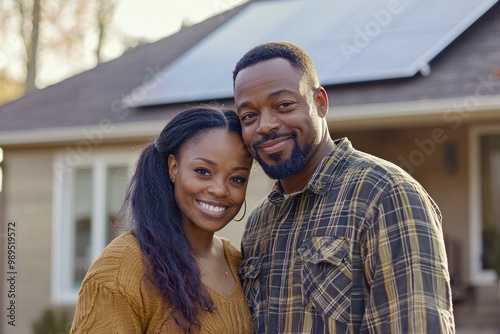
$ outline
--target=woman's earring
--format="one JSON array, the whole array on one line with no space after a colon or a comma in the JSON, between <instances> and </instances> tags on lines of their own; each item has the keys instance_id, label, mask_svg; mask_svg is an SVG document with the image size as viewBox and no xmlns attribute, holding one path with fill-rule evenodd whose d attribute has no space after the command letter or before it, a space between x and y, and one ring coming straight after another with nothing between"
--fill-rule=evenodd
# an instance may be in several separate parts
<instances>
[{"instance_id":1,"label":"woman's earring","mask_svg":"<svg viewBox=\"0 0 500 334\"><path fill-rule=\"evenodd\" d=\"M238 222L242 221L245 216L246 212L246 200L245 198L243 205L244 203L244 211L242 217L239 219L235 219L233 218L234 221Z\"/></svg>"}]
</instances>

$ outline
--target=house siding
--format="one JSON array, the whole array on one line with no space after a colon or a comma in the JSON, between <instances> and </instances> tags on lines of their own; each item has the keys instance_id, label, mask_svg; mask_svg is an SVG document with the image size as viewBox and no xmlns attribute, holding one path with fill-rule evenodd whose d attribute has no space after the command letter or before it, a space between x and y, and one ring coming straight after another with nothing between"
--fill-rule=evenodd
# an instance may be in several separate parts
<instances>
[{"instance_id":1,"label":"house siding","mask_svg":"<svg viewBox=\"0 0 500 334\"><path fill-rule=\"evenodd\" d=\"M15 222L16 244L15 272L17 272L15 283L15 327L6 323L12 319L8 319L2 311L2 333L32 333L32 324L41 314L42 310L50 304L51 254L51 239L52 231L51 227L52 211L52 166L53 150L36 148L38 149L10 150L4 150L4 163L5 177L4 181L5 203L4 217L5 222ZM7 309L10 299L2 298L3 310ZM8 273L7 267L2 272Z\"/></svg>"},{"instance_id":2,"label":"house siding","mask_svg":"<svg viewBox=\"0 0 500 334\"><path fill-rule=\"evenodd\" d=\"M398 129L367 131L347 131L340 133L334 133L334 137L346 136L351 140L355 148L372 154L397 164L407 171L424 187L440 208L443 216L443 232L446 239L451 277L463 283L469 282L469 244L468 237L469 233L468 214L468 150L467 127L463 126L455 130L437 126L408 129ZM456 162L455 169L450 169L446 164L446 155L447 145L451 145L455 151ZM439 136L431 134L437 129L442 129Z\"/></svg>"}]
</instances>

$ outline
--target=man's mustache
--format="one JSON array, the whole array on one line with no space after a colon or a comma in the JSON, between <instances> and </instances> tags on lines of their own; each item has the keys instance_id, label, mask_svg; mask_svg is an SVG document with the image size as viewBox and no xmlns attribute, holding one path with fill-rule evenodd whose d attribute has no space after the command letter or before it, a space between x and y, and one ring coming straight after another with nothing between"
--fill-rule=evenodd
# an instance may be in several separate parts
<instances>
[{"instance_id":1,"label":"man's mustache","mask_svg":"<svg viewBox=\"0 0 500 334\"><path fill-rule=\"evenodd\" d=\"M252 146L255 150L256 149L262 144L272 140L283 137L291 137L295 139L297 135L296 134L295 132L286 132L282 133L272 132L268 134L263 136L262 138L255 142Z\"/></svg>"}]
</instances>

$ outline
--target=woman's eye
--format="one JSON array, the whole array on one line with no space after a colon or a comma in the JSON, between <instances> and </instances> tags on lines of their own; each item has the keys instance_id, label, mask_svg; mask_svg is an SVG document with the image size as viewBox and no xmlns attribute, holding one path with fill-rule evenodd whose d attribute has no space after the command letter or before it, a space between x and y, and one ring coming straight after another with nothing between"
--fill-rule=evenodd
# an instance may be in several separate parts
<instances>
[{"instance_id":1,"label":"woman's eye","mask_svg":"<svg viewBox=\"0 0 500 334\"><path fill-rule=\"evenodd\" d=\"M234 177L232 178L232 182L234 182L240 184L245 184L247 181L247 179L243 177Z\"/></svg>"},{"instance_id":2,"label":"woman's eye","mask_svg":"<svg viewBox=\"0 0 500 334\"><path fill-rule=\"evenodd\" d=\"M210 174L210 173L207 169L203 168L196 168L194 171L198 174L205 176L209 176Z\"/></svg>"}]
</instances>

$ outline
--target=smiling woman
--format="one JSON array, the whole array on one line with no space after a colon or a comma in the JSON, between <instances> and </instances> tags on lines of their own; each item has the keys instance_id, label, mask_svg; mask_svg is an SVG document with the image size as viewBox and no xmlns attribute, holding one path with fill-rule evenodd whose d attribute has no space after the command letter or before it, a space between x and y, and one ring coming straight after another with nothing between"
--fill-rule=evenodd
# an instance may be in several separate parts
<instances>
[{"instance_id":1,"label":"smiling woman","mask_svg":"<svg viewBox=\"0 0 500 334\"><path fill-rule=\"evenodd\" d=\"M253 333L253 324L237 273L242 254L227 240L213 234L228 224L240 210L245 198L252 160L242 141L240 121L235 112L211 107L198 107L183 111L167 124L156 141L150 144L142 151L125 198L124 211L127 215L128 231L115 239L92 265L83 281L71 333L131 332L152 333Z\"/></svg>"},{"instance_id":2,"label":"smiling woman","mask_svg":"<svg viewBox=\"0 0 500 334\"><path fill-rule=\"evenodd\" d=\"M200 134L198 140L192 140L185 144L182 150L176 156L170 155L168 159L170 179L175 185L175 199L181 211L183 225L188 237L195 239L199 233L206 233L210 235L206 240L211 241L211 235L222 228L237 214L245 198L248 177L250 172L248 162L248 154L244 148L240 136L233 133L229 133L224 129L214 129ZM195 246L200 247L199 240ZM228 156L228 152L232 152L231 157ZM221 143L214 146L213 143Z\"/></svg>"}]
</instances>

